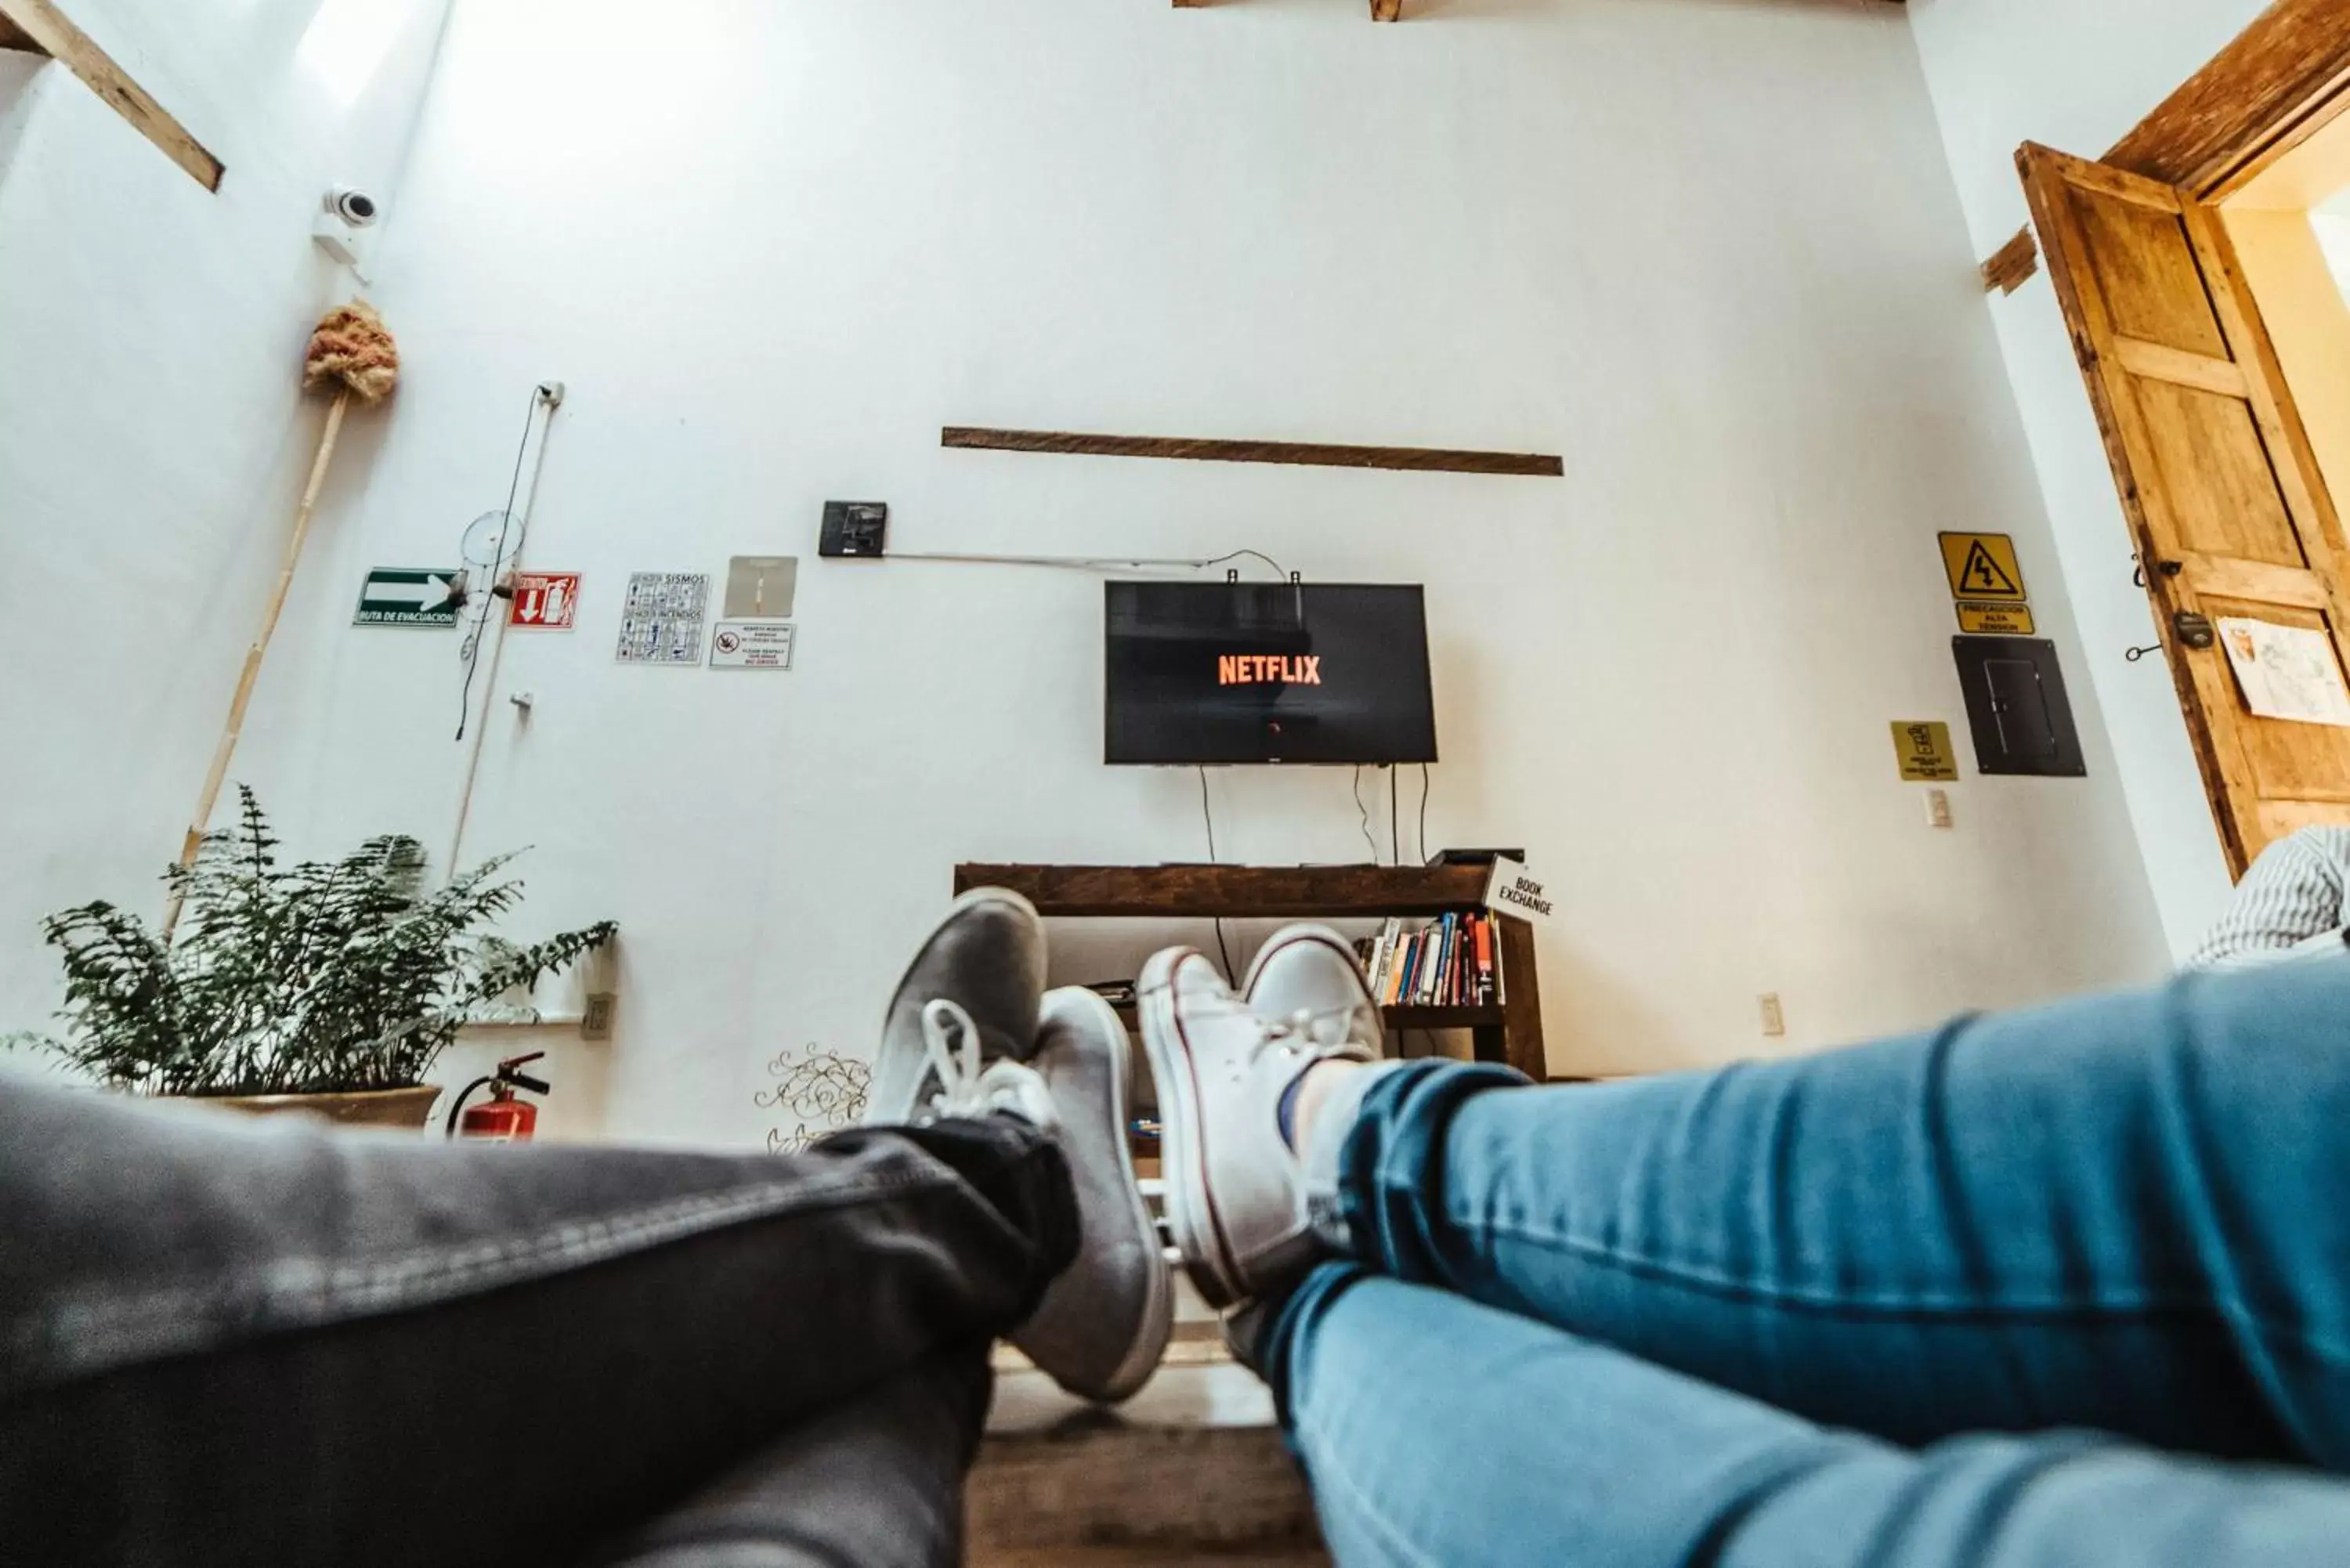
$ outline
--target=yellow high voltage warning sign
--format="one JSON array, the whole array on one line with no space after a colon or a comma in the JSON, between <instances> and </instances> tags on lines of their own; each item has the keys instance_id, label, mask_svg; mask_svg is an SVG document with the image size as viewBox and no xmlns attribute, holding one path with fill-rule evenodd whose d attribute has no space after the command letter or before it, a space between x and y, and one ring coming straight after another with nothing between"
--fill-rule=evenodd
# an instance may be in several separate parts
<instances>
[{"instance_id":1,"label":"yellow high voltage warning sign","mask_svg":"<svg viewBox=\"0 0 2350 1568\"><path fill-rule=\"evenodd\" d=\"M2029 605L2004 601L1981 602L1962 599L1955 602L1955 611L1962 631L1970 634L1989 634L2031 636L2036 631L2033 613Z\"/></svg>"},{"instance_id":2,"label":"yellow high voltage warning sign","mask_svg":"<svg viewBox=\"0 0 2350 1568\"><path fill-rule=\"evenodd\" d=\"M2012 539L2005 535L1945 533L1938 535L1953 597L1962 601L2002 601L2021 603L2028 597Z\"/></svg>"}]
</instances>

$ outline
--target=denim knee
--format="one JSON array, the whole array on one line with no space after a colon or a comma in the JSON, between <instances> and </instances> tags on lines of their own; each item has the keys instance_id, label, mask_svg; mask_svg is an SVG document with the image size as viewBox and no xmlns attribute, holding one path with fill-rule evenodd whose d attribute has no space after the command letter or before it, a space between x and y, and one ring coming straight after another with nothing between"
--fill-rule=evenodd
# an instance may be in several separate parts
<instances>
[{"instance_id":1,"label":"denim knee","mask_svg":"<svg viewBox=\"0 0 2350 1568\"><path fill-rule=\"evenodd\" d=\"M1401 1279L1424 1282L1437 1277L1426 1237L1441 1202L1443 1147L1452 1117L1468 1100L1491 1091L1527 1086L1531 1080L1513 1069L1500 1064L1425 1060L1397 1064L1369 1083L1338 1150L1331 1189L1314 1195L1317 1229L1333 1250Z\"/></svg>"}]
</instances>

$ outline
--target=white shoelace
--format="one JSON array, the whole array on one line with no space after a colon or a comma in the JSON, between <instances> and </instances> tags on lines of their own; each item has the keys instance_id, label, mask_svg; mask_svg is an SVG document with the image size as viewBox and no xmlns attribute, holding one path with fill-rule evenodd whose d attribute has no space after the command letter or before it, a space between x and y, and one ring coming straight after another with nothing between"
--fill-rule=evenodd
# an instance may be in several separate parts
<instances>
[{"instance_id":1,"label":"white shoelace","mask_svg":"<svg viewBox=\"0 0 2350 1568\"><path fill-rule=\"evenodd\" d=\"M1268 1019L1258 1015L1239 997L1221 996L1209 999L1208 1005L1228 1014L1245 1014L1259 1025L1259 1039L1250 1047L1247 1059L1253 1063L1273 1049L1294 1054L1307 1051L1336 1050L1361 1043L1357 1031L1378 1038L1378 1017L1367 1003L1355 1003L1336 1009L1297 1011L1283 1019Z\"/></svg>"},{"instance_id":2,"label":"white shoelace","mask_svg":"<svg viewBox=\"0 0 2350 1568\"><path fill-rule=\"evenodd\" d=\"M921 1014L925 1071L935 1075L941 1087L927 1102L928 1111L939 1117L975 1114L982 1109L980 1082L983 1070L980 1030L965 1008L951 1000L938 997L925 1003Z\"/></svg>"},{"instance_id":3,"label":"white shoelace","mask_svg":"<svg viewBox=\"0 0 2350 1568\"><path fill-rule=\"evenodd\" d=\"M989 1064L983 1062L981 1031L966 1009L950 999L936 998L924 1004L921 1016L926 1073L935 1075L940 1086L926 1103L927 1119L981 1116L998 1111L1010 1111L1038 1127L1050 1128L1058 1120L1047 1087L1033 1068L1008 1058Z\"/></svg>"},{"instance_id":4,"label":"white shoelace","mask_svg":"<svg viewBox=\"0 0 2350 1568\"><path fill-rule=\"evenodd\" d=\"M1358 1029L1376 1037L1379 1027L1379 1018L1371 1004L1357 1002L1340 1008L1317 1011L1300 1010L1271 1025L1281 1033L1313 1046L1340 1047L1358 1040ZM1335 1023L1336 1029L1325 1027Z\"/></svg>"}]
</instances>

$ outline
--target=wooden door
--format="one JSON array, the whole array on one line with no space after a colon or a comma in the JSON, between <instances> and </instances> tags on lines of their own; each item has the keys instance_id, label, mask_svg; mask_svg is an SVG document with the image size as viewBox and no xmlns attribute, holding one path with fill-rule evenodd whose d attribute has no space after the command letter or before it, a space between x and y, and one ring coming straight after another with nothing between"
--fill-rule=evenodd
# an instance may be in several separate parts
<instances>
[{"instance_id":1,"label":"wooden door","mask_svg":"<svg viewBox=\"0 0 2350 1568\"><path fill-rule=\"evenodd\" d=\"M2135 539L2176 686L2231 870L2239 874L2269 841L2311 823L2350 824L2350 730L2251 713L2220 641L2198 650L2183 639L2176 616L2239 617L2324 631L2338 667L2350 658L2350 602L2345 598L2343 530L2218 213L2181 189L2029 144L2018 155L2031 205Z\"/></svg>"}]
</instances>

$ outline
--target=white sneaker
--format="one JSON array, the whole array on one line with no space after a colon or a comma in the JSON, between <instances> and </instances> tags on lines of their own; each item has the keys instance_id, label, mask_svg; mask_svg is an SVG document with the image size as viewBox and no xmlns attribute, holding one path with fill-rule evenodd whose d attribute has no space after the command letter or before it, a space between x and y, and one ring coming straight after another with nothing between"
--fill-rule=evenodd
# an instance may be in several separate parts
<instances>
[{"instance_id":1,"label":"white sneaker","mask_svg":"<svg viewBox=\"0 0 2350 1568\"><path fill-rule=\"evenodd\" d=\"M1289 1024L1262 1018L1227 988L1212 964L1193 950L1180 947L1158 954L1146 967L1139 985L1141 1030L1159 1094L1166 1211L1174 1240L1199 1290L1211 1304L1224 1308L1289 1282L1316 1256L1302 1164L1281 1133L1278 1107L1287 1088L1320 1060L1374 1060L1376 1052L1309 1005ZM1282 976L1283 1000L1304 994L1304 983L1291 991L1287 976L1304 975L1312 947L1300 944L1290 961L1262 966L1255 979L1269 992L1273 975Z\"/></svg>"},{"instance_id":2,"label":"white sneaker","mask_svg":"<svg viewBox=\"0 0 2350 1568\"><path fill-rule=\"evenodd\" d=\"M1358 1044L1375 1056L1384 1054L1384 1028L1381 1011L1350 943L1325 925L1291 925L1275 934L1255 955L1242 988L1243 997L1256 1014L1318 1044Z\"/></svg>"},{"instance_id":3,"label":"white sneaker","mask_svg":"<svg viewBox=\"0 0 2350 1568\"><path fill-rule=\"evenodd\" d=\"M1025 1071L1048 1095L1057 1121L1055 1136L1069 1166L1081 1234L1078 1256L1047 1290L1035 1312L1010 1338L1039 1366L1073 1395L1107 1404L1123 1400L1140 1388L1160 1363L1172 1329L1172 1282L1158 1232L1136 1179L1129 1146L1127 1090L1131 1049L1124 1025L1107 1003L1091 991L1070 987L1045 996L1036 1048Z\"/></svg>"}]
</instances>

